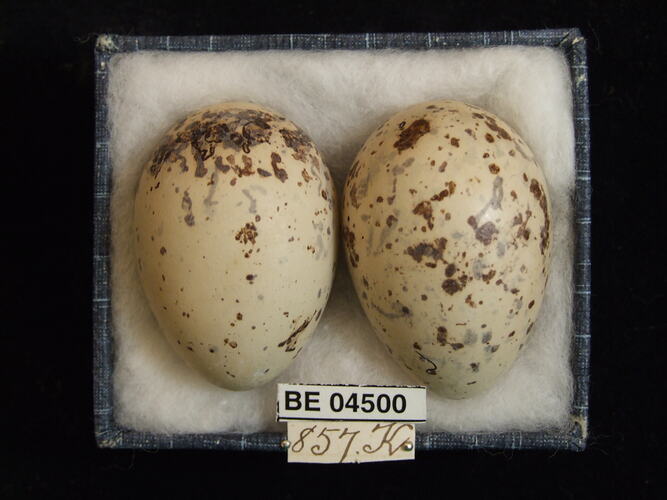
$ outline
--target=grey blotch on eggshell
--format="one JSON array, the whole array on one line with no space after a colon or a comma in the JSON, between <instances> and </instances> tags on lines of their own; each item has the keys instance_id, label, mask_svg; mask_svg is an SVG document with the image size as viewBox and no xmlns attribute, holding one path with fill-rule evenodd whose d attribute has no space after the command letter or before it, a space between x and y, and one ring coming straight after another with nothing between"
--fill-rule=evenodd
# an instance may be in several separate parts
<instances>
[{"instance_id":1,"label":"grey blotch on eggshell","mask_svg":"<svg viewBox=\"0 0 667 500\"><path fill-rule=\"evenodd\" d=\"M359 300L377 335L399 364L434 392L450 398L468 398L488 390L511 366L525 343L539 311L548 275L551 240L550 205L545 179L529 147L507 123L487 111L461 102L443 100L418 104L395 115L373 132L357 155L345 183L342 216L342 236L348 265Z\"/></svg>"},{"instance_id":2,"label":"grey blotch on eggshell","mask_svg":"<svg viewBox=\"0 0 667 500\"><path fill-rule=\"evenodd\" d=\"M215 385L234 390L249 389L267 383L281 373L300 352L320 320L329 295L334 274L337 240L336 196L333 181L319 151L303 130L275 111L251 103L229 102L208 107L187 117L168 131L143 170L136 193L134 225L138 271L145 295L166 339L183 359Z\"/></svg>"}]
</instances>

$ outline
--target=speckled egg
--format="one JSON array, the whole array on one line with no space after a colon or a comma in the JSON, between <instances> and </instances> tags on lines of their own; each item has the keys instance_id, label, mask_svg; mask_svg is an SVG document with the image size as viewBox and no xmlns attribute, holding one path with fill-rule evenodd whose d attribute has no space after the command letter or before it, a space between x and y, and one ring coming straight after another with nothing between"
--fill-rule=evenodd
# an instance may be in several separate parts
<instances>
[{"instance_id":1,"label":"speckled egg","mask_svg":"<svg viewBox=\"0 0 667 500\"><path fill-rule=\"evenodd\" d=\"M415 105L391 117L372 134L356 157L345 183L342 219L342 234L348 266L358 295L367 316L389 353L410 373L436 393L451 398L468 398L489 389L511 366L525 344L538 314L548 275L551 238L549 201L544 176L529 147L510 126L488 111L461 102L442 100Z\"/></svg>"},{"instance_id":2,"label":"speckled egg","mask_svg":"<svg viewBox=\"0 0 667 500\"><path fill-rule=\"evenodd\" d=\"M281 373L299 353L318 324L330 292L335 267L337 224L334 184L320 154L305 132L277 112L245 102L228 102L193 113L171 129L158 146L141 175L136 195L134 220L138 271L149 304L170 345L186 362L215 384L235 391L263 385Z\"/></svg>"}]
</instances>

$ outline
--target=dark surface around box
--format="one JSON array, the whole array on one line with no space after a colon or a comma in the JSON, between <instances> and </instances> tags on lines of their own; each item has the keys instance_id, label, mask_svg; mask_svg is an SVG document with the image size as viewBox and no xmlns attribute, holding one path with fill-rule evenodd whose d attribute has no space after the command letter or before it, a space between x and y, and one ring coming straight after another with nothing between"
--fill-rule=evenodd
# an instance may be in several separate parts
<instances>
[{"instance_id":1,"label":"dark surface around box","mask_svg":"<svg viewBox=\"0 0 667 500\"><path fill-rule=\"evenodd\" d=\"M572 81L576 166L574 209L575 255L571 367L574 379L574 394L569 428L565 431L460 433L436 432L417 434L417 450L498 448L503 449L566 449L580 451L586 447L588 418L589 362L590 352L591 200L590 141L586 42L578 29L460 33L334 34L303 34L239 36L171 36L154 37L103 35L98 38L95 51L95 151L93 293L94 364L94 407L96 439L99 447L118 448L185 448L251 450L281 450L280 443L286 434L275 432L252 433L162 434L139 432L120 427L114 420L113 399L113 345L110 280L110 219L111 165L108 143L107 101L108 63L114 54L148 50L199 52L274 50L374 50L381 49L434 50L511 45L543 46L554 47L562 51L569 65Z\"/></svg>"}]
</instances>

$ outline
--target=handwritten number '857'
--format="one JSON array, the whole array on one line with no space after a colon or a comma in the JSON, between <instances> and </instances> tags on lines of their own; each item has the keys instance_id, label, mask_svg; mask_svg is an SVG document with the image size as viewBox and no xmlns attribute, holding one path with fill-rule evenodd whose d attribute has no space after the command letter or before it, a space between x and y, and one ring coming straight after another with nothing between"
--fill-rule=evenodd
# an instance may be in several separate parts
<instances>
[{"instance_id":1,"label":"handwritten number '857'","mask_svg":"<svg viewBox=\"0 0 667 500\"><path fill-rule=\"evenodd\" d=\"M365 413L372 413L376 408L379 413L388 413L391 409L396 413L403 413L406 408L406 400L403 394L395 394L392 399L386 394L380 394L375 401L373 394L363 394L361 404L358 403L357 393L352 393L346 402L340 393L332 393L330 399L330 408L335 412L340 412L345 408L350 409L356 413L359 409Z\"/></svg>"},{"instance_id":2,"label":"handwritten number '857'","mask_svg":"<svg viewBox=\"0 0 667 500\"><path fill-rule=\"evenodd\" d=\"M370 433L375 434L376 431L384 431L378 444L375 448L370 444L364 444L361 449L367 454L374 454L386 446L388 455L392 456L401 449L408 442L407 438L399 442L395 442L397 436L403 428L412 429L412 424L399 424L395 422L384 424L376 424ZM347 457L353 442L359 433L359 430L349 431L346 426L341 433L341 428L327 428L326 426L321 428L320 432L315 437L322 438L325 440L311 446L310 450L313 455L322 456L329 450L332 443L328 433L334 433L330 436L335 439L342 439L349 435L345 448L339 461L342 463ZM291 447L292 452L297 453L301 452L305 445L305 439L312 434L317 432L318 424L302 429L300 433L299 438ZM334 434L340 432L339 435Z\"/></svg>"}]
</instances>

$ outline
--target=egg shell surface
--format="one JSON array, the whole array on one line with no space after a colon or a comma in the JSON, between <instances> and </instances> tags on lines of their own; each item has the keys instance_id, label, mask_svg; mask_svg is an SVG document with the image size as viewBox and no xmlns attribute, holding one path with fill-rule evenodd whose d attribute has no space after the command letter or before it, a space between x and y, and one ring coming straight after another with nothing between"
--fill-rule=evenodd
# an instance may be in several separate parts
<instances>
[{"instance_id":1,"label":"egg shell surface","mask_svg":"<svg viewBox=\"0 0 667 500\"><path fill-rule=\"evenodd\" d=\"M195 112L168 131L143 170L136 193L134 222L137 262L141 283L156 319L172 348L191 366L216 385L233 390L249 389L267 383L281 373L295 358L314 331L328 299L336 265L337 227L336 198L333 182L317 148L303 130L277 112L252 103L227 102Z\"/></svg>"},{"instance_id":2,"label":"egg shell surface","mask_svg":"<svg viewBox=\"0 0 667 500\"><path fill-rule=\"evenodd\" d=\"M529 147L507 123L483 109L460 102L444 100L418 104L394 115L373 133L357 155L345 183L342 216L342 234L348 266L360 302L377 335L398 363L435 393L455 399L471 397L488 390L511 366L526 342L539 311L547 281L551 242L549 198L544 177Z\"/></svg>"}]
</instances>

